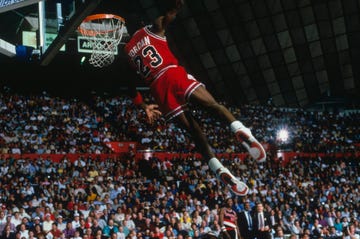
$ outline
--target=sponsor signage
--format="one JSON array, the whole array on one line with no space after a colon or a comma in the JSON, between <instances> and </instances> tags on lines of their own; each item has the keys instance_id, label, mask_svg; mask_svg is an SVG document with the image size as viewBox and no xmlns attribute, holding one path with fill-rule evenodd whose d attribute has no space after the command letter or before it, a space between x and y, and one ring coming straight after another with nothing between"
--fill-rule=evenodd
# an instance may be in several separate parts
<instances>
[{"instance_id":1,"label":"sponsor signage","mask_svg":"<svg viewBox=\"0 0 360 239\"><path fill-rule=\"evenodd\" d=\"M78 52L87 53L92 53L94 50L93 51L93 46L94 42L89 40L89 38L87 37L82 36L78 36L77 39ZM106 41L109 41L109 39L97 39L97 44L103 44L105 40ZM110 51L102 50L95 50L98 53L103 53L105 54L109 52ZM117 45L114 54L117 55L118 53L118 48Z\"/></svg>"}]
</instances>

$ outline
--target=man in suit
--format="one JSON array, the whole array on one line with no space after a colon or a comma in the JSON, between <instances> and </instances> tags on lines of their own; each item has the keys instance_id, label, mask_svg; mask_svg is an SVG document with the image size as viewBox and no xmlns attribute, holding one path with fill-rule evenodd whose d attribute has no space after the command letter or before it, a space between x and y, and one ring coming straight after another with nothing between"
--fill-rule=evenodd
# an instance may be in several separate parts
<instances>
[{"instance_id":1,"label":"man in suit","mask_svg":"<svg viewBox=\"0 0 360 239\"><path fill-rule=\"evenodd\" d=\"M256 210L254 214L253 215L253 225L255 237L258 239L270 239L271 237L270 233L271 231L270 221L268 216L264 210L264 207L262 203L260 201L256 206Z\"/></svg>"},{"instance_id":2,"label":"man in suit","mask_svg":"<svg viewBox=\"0 0 360 239\"><path fill-rule=\"evenodd\" d=\"M239 212L238 223L241 234L241 238L244 239L254 239L254 235L252 217L252 213L249 199L244 202L244 210L243 210Z\"/></svg>"}]
</instances>

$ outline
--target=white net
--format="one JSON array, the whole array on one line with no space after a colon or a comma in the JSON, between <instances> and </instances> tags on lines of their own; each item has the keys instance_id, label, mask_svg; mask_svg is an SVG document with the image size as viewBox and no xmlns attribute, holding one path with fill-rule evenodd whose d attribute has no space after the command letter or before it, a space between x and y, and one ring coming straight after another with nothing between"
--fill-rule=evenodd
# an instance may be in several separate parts
<instances>
[{"instance_id":1,"label":"white net","mask_svg":"<svg viewBox=\"0 0 360 239\"><path fill-rule=\"evenodd\" d=\"M82 35L87 37L92 48L92 52L89 62L92 66L101 68L112 64L115 58L115 54L117 53L118 45L121 41L123 35L125 31L125 21L120 17L110 14L98 14L96 15L92 15L88 17L83 21L79 27L79 31Z\"/></svg>"}]
</instances>

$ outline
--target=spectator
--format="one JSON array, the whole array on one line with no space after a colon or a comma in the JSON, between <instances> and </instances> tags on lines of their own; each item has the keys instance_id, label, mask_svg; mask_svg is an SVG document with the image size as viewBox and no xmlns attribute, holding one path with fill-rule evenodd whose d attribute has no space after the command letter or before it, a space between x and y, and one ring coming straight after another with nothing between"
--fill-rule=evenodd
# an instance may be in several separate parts
<instances>
[{"instance_id":1,"label":"spectator","mask_svg":"<svg viewBox=\"0 0 360 239\"><path fill-rule=\"evenodd\" d=\"M29 237L29 231L26 227L26 225L22 223L22 224L19 225L19 229L18 231L20 234L20 238L23 238L28 239Z\"/></svg>"},{"instance_id":2,"label":"spectator","mask_svg":"<svg viewBox=\"0 0 360 239\"><path fill-rule=\"evenodd\" d=\"M117 239L125 239L126 237L124 230L124 227L120 225L119 228L118 232L116 233L117 235Z\"/></svg>"},{"instance_id":3,"label":"spectator","mask_svg":"<svg viewBox=\"0 0 360 239\"><path fill-rule=\"evenodd\" d=\"M73 216L74 216L72 222L71 220L72 225L72 229L73 227L76 231L79 227L80 228L81 225L80 220L80 215L77 211Z\"/></svg>"},{"instance_id":4,"label":"spectator","mask_svg":"<svg viewBox=\"0 0 360 239\"><path fill-rule=\"evenodd\" d=\"M311 234L313 238L319 238L323 236L323 226L320 224L318 219L315 219L313 224L311 228Z\"/></svg>"},{"instance_id":5,"label":"spectator","mask_svg":"<svg viewBox=\"0 0 360 239\"><path fill-rule=\"evenodd\" d=\"M275 228L275 232L274 239L283 239L285 238L284 233L282 227L279 226Z\"/></svg>"},{"instance_id":6,"label":"spectator","mask_svg":"<svg viewBox=\"0 0 360 239\"><path fill-rule=\"evenodd\" d=\"M109 219L107 225L103 228L102 233L105 237L110 237L114 232L115 234L119 232L119 230L118 226L114 225L114 221L113 219Z\"/></svg>"},{"instance_id":7,"label":"spectator","mask_svg":"<svg viewBox=\"0 0 360 239\"><path fill-rule=\"evenodd\" d=\"M330 239L341 239L343 235L343 233L341 232L336 231L336 230L334 226L331 226L329 231L328 232L324 237Z\"/></svg>"},{"instance_id":8,"label":"spectator","mask_svg":"<svg viewBox=\"0 0 360 239\"><path fill-rule=\"evenodd\" d=\"M19 223L16 225L13 223L11 219L12 219L12 215L10 214L8 214L6 218L7 218L7 220L3 225L5 226L3 227L10 226L11 230L16 230L16 228L18 228L20 224L22 224L21 220L20 223Z\"/></svg>"},{"instance_id":9,"label":"spectator","mask_svg":"<svg viewBox=\"0 0 360 239\"><path fill-rule=\"evenodd\" d=\"M244 210L241 210L239 213L238 223L240 232L243 239L252 239L254 238L253 227L252 215L253 213L250 204L250 200L245 200L244 205Z\"/></svg>"},{"instance_id":10,"label":"spectator","mask_svg":"<svg viewBox=\"0 0 360 239\"><path fill-rule=\"evenodd\" d=\"M255 231L254 232L256 236L256 238L261 239L270 239L270 235L271 229L269 223L268 217L264 211L264 207L262 203L260 201L256 206L256 211L253 215L253 219L252 221L254 222L253 226Z\"/></svg>"},{"instance_id":11,"label":"spectator","mask_svg":"<svg viewBox=\"0 0 360 239\"><path fill-rule=\"evenodd\" d=\"M36 224L33 229L34 235L34 237L39 238L45 238L46 234L42 229L42 226L40 224Z\"/></svg>"},{"instance_id":12,"label":"spectator","mask_svg":"<svg viewBox=\"0 0 360 239\"><path fill-rule=\"evenodd\" d=\"M66 227L63 231L63 234L66 239L72 238L75 237L75 233L76 229L74 227L73 229L72 222L70 221L68 222L67 223Z\"/></svg>"},{"instance_id":13,"label":"spectator","mask_svg":"<svg viewBox=\"0 0 360 239\"><path fill-rule=\"evenodd\" d=\"M345 230L343 239L359 239L360 237L360 235L357 231L356 233L356 228L354 224L350 224Z\"/></svg>"},{"instance_id":14,"label":"spectator","mask_svg":"<svg viewBox=\"0 0 360 239\"><path fill-rule=\"evenodd\" d=\"M125 213L125 218L123 222L123 226L127 228L130 232L131 231L136 229L136 226L132 218L131 219L131 214L127 213L126 215Z\"/></svg>"},{"instance_id":15,"label":"spectator","mask_svg":"<svg viewBox=\"0 0 360 239\"><path fill-rule=\"evenodd\" d=\"M52 223L52 227L51 229L46 235L46 239L52 239L61 238L63 234L63 233L58 227L57 223L55 222Z\"/></svg>"},{"instance_id":16,"label":"spectator","mask_svg":"<svg viewBox=\"0 0 360 239\"><path fill-rule=\"evenodd\" d=\"M45 219L42 224L42 228L44 233L46 234L51 230L53 229L53 225L54 221L52 220L51 219L51 215L48 213L45 214Z\"/></svg>"},{"instance_id":17,"label":"spectator","mask_svg":"<svg viewBox=\"0 0 360 239\"><path fill-rule=\"evenodd\" d=\"M5 224L5 227L1 235L1 239L15 239L16 232L15 230L11 228L11 226L7 224L6 226Z\"/></svg>"},{"instance_id":18,"label":"spectator","mask_svg":"<svg viewBox=\"0 0 360 239\"><path fill-rule=\"evenodd\" d=\"M72 238L73 239L82 239L81 234L79 230L75 230L74 235Z\"/></svg>"},{"instance_id":19,"label":"spectator","mask_svg":"<svg viewBox=\"0 0 360 239\"><path fill-rule=\"evenodd\" d=\"M57 226L57 228L61 231L63 231L66 227L66 222L64 220L62 215L58 215L56 220Z\"/></svg>"}]
</instances>

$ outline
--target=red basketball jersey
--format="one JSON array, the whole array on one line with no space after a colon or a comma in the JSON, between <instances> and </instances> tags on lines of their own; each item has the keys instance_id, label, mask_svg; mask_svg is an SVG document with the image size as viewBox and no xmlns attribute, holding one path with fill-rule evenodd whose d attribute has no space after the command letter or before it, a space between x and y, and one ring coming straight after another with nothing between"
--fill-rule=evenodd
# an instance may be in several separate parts
<instances>
[{"instance_id":1,"label":"red basketball jersey","mask_svg":"<svg viewBox=\"0 0 360 239\"><path fill-rule=\"evenodd\" d=\"M166 37L162 37L155 34L150 31L150 26L146 26L136 31L130 40L125 46L124 50L132 64L136 69L136 70L149 85L152 82L165 72L168 68L173 67L178 65L178 61L170 50L167 42Z\"/></svg>"}]
</instances>

